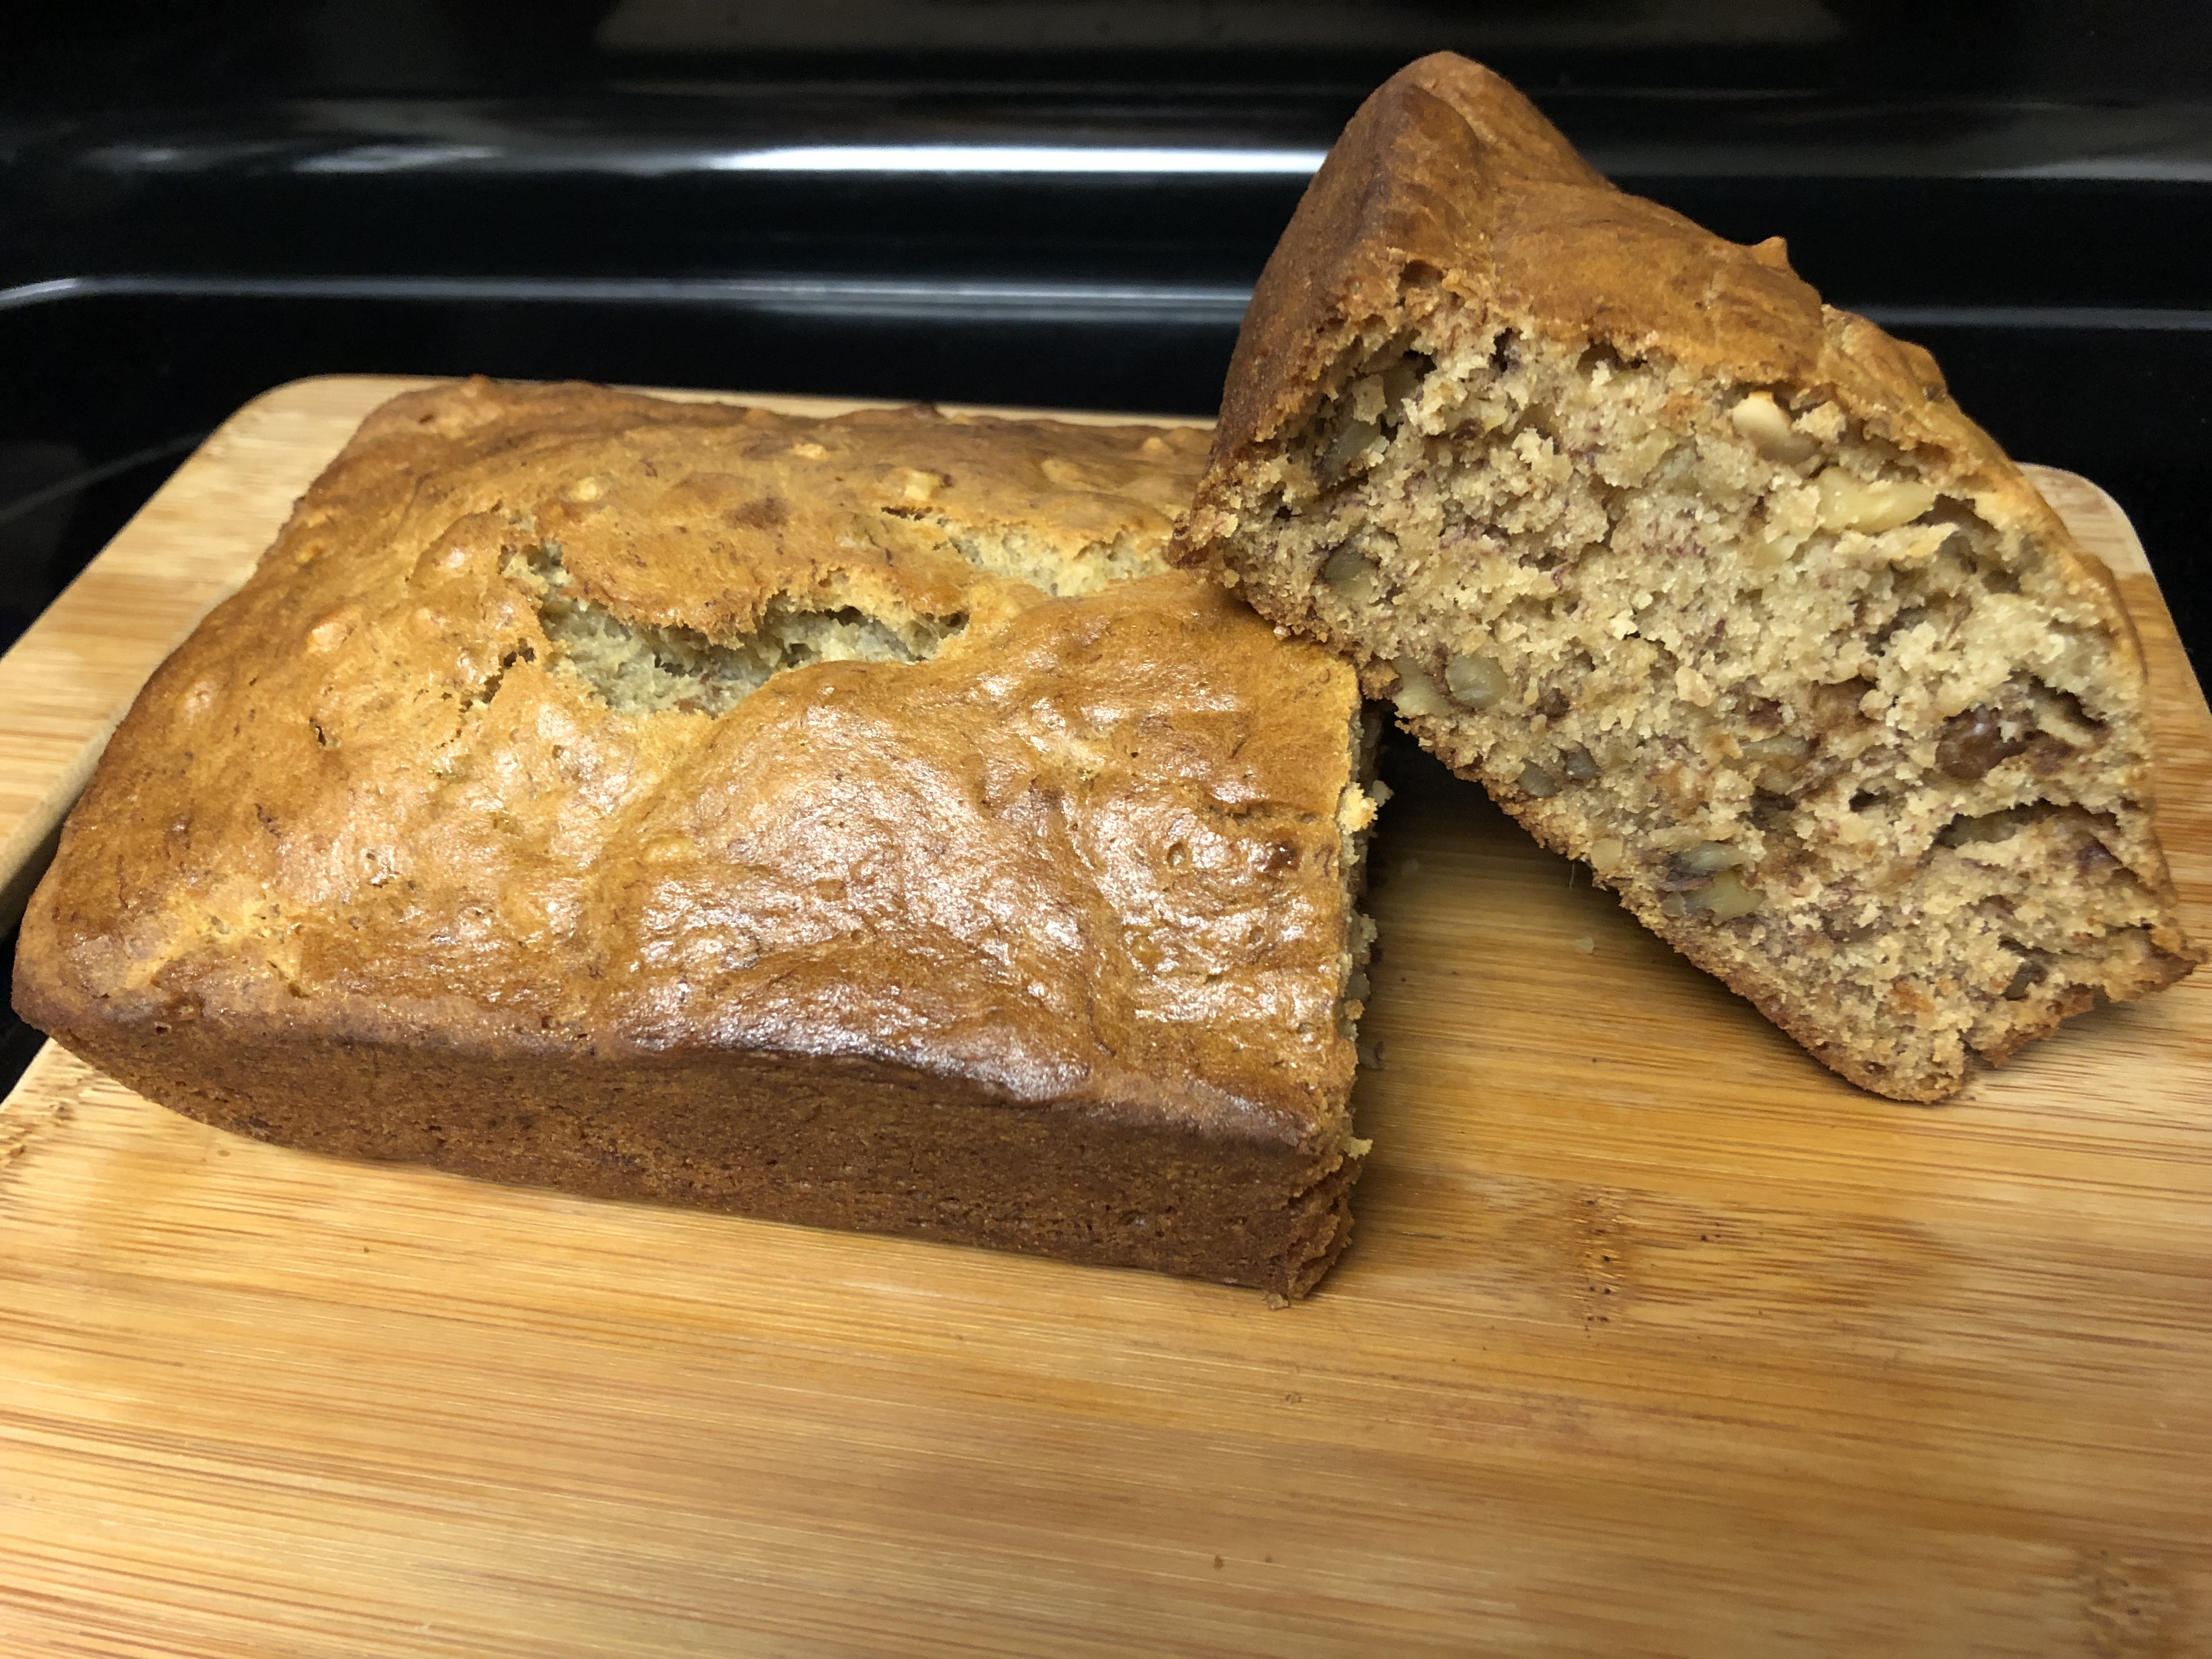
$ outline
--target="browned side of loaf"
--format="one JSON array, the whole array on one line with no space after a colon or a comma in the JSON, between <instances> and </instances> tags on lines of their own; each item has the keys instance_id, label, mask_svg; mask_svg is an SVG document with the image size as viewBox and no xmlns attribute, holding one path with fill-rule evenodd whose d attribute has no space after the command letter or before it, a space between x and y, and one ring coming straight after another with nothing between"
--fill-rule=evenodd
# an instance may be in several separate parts
<instances>
[{"instance_id":1,"label":"browned side of loaf","mask_svg":"<svg viewBox=\"0 0 2212 1659\"><path fill-rule=\"evenodd\" d=\"M1315 1148L1255 1139L1241 1142L1010 1100L969 1082L868 1061L793 1055L676 1053L580 1062L567 1053L486 1054L408 1042L236 1041L232 1036L73 1022L26 976L18 976L19 1006L73 1051L152 1100L218 1127L285 1146L343 1157L422 1164L458 1174L603 1198L720 1210L757 1218L1001 1249L1092 1265L1139 1267L1301 1297L1324 1275L1348 1239L1357 1163Z\"/></svg>"}]
</instances>

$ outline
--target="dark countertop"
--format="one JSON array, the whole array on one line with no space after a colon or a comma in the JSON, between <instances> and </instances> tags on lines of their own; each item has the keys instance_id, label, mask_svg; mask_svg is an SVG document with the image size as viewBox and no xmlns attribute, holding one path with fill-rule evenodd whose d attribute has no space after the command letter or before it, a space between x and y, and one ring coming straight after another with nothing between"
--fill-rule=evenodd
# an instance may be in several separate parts
<instances>
[{"instance_id":1,"label":"dark countertop","mask_svg":"<svg viewBox=\"0 0 2212 1659\"><path fill-rule=\"evenodd\" d=\"M2212 434L2212 295L2192 235L2212 203L2212 22L2184 5L2132 7L2123 19L2036 0L1933 21L1897 3L1679 3L1497 9L1101 0L1082 35L1063 9L835 0L781 12L680 0L371 0L288 5L216 0L204 9L102 3L0 21L0 368L13 394L0 415L0 637L20 627L153 488L195 435L267 385L322 371L446 372L1194 412L1211 411L1247 291L1315 162L1365 89L1419 49L1455 45L1512 74L1611 176L1740 240L1785 235L1798 269L1826 293L1934 349L1964 405L2017 454L2096 477L2134 515L2199 661L2212 647L2212 598L2197 551L2197 476Z\"/></svg>"}]
</instances>

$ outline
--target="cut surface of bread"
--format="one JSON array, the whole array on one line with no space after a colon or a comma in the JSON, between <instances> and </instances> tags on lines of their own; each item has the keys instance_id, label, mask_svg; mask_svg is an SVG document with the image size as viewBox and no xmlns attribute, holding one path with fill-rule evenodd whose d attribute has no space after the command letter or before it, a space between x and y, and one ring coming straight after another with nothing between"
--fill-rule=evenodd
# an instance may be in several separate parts
<instances>
[{"instance_id":1,"label":"cut surface of bread","mask_svg":"<svg viewBox=\"0 0 2212 1659\"><path fill-rule=\"evenodd\" d=\"M1355 910L1371 746L1353 673L1328 652L1282 639L1206 578L1164 565L1166 534L1202 465L1202 433L871 411L823 421L605 392L471 382L403 396L376 413L311 489L253 575L155 674L112 742L25 922L15 995L26 1017L132 1086L193 1116L284 1144L536 1184L1162 1269L1301 1294L1343 1247L1359 1157L1348 1105L1369 925Z\"/></svg>"},{"instance_id":2,"label":"cut surface of bread","mask_svg":"<svg viewBox=\"0 0 2212 1659\"><path fill-rule=\"evenodd\" d=\"M1363 106L1313 183L1261 282L1234 359L1211 465L1171 556L1212 570L1270 620L1341 651L1418 738L1553 848L1583 860L1641 921L1740 992L1845 1078L1893 1097L1931 1101L2101 998L2137 997L2192 967L2152 818L2148 720L2141 656L2112 586L1993 442L1958 410L1928 354L1821 301L1789 268L1779 241L1741 248L1607 184L1502 79L1443 54L1403 70Z\"/></svg>"}]
</instances>

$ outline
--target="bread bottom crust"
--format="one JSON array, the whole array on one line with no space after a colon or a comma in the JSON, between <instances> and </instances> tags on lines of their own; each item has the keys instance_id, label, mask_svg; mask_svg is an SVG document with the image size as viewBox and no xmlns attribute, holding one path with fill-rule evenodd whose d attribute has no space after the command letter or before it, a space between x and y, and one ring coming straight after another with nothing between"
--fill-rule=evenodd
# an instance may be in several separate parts
<instances>
[{"instance_id":1,"label":"bread bottom crust","mask_svg":"<svg viewBox=\"0 0 2212 1659\"><path fill-rule=\"evenodd\" d=\"M1010 1103L973 1084L865 1060L756 1054L647 1054L578 1061L572 1055L495 1056L379 1043L239 1042L185 1026L156 1036L129 1029L57 1035L70 1050L161 1104L217 1127L286 1147L349 1158L420 1164L462 1175L602 1198L711 1209L769 1220L989 1247L1090 1265L1138 1267L1301 1297L1322 1279L1347 1242L1358 1151L1239 1139L1120 1121L1085 1109Z\"/></svg>"}]
</instances>

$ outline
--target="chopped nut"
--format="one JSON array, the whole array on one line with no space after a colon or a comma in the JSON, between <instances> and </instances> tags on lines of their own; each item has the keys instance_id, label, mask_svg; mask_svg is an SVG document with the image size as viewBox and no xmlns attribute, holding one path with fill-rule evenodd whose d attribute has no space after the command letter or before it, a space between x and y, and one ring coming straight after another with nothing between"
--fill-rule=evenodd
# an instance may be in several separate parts
<instances>
[{"instance_id":1,"label":"chopped nut","mask_svg":"<svg viewBox=\"0 0 2212 1659\"><path fill-rule=\"evenodd\" d=\"M1768 392L1752 392L1736 404L1730 419L1737 433L1750 441L1764 459L1794 466L1809 459L1818 451L1815 441L1795 429L1789 416Z\"/></svg>"},{"instance_id":2,"label":"chopped nut","mask_svg":"<svg viewBox=\"0 0 2212 1659\"><path fill-rule=\"evenodd\" d=\"M1793 558L1809 534L1806 530L1788 528L1771 520L1759 526L1741 544L1747 562L1756 570L1765 573L1778 568Z\"/></svg>"},{"instance_id":3,"label":"chopped nut","mask_svg":"<svg viewBox=\"0 0 2212 1659\"><path fill-rule=\"evenodd\" d=\"M1740 759L1751 763L1757 787L1772 795L1787 796L1796 787L1795 774L1811 755L1812 742L1804 736L1785 733L1743 742L1739 747Z\"/></svg>"},{"instance_id":4,"label":"chopped nut","mask_svg":"<svg viewBox=\"0 0 2212 1659\"><path fill-rule=\"evenodd\" d=\"M1978 781L1998 763L2029 747L2027 738L2004 738L1996 712L1984 706L1968 710L1946 722L1937 746L1936 765L1942 773L1961 781Z\"/></svg>"},{"instance_id":5,"label":"chopped nut","mask_svg":"<svg viewBox=\"0 0 2212 1659\"><path fill-rule=\"evenodd\" d=\"M1383 401L1382 420L1394 423L1402 418L1402 411L1407 402L1419 398L1425 374L1422 360L1408 356L1387 371L1382 378Z\"/></svg>"},{"instance_id":6,"label":"chopped nut","mask_svg":"<svg viewBox=\"0 0 2212 1659\"><path fill-rule=\"evenodd\" d=\"M1661 913L1674 920L1703 915L1724 922L1751 913L1763 906L1763 896L1731 872L1723 872L1692 890L1668 891L1662 899Z\"/></svg>"},{"instance_id":7,"label":"chopped nut","mask_svg":"<svg viewBox=\"0 0 2212 1659\"><path fill-rule=\"evenodd\" d=\"M1322 458L1320 470L1324 483L1335 483L1349 474L1381 436L1379 426L1375 421L1357 419L1347 422L1328 445Z\"/></svg>"},{"instance_id":8,"label":"chopped nut","mask_svg":"<svg viewBox=\"0 0 2212 1659\"><path fill-rule=\"evenodd\" d=\"M1902 480L1869 483L1832 465L1821 471L1815 482L1820 495L1820 527L1830 532L1857 531L1872 536L1908 523L1929 510L1936 501L1936 491L1917 481Z\"/></svg>"},{"instance_id":9,"label":"chopped nut","mask_svg":"<svg viewBox=\"0 0 2212 1659\"><path fill-rule=\"evenodd\" d=\"M1695 896L1703 901L1701 908L1717 921L1728 921L1756 911L1763 903L1762 895L1749 888L1733 872L1723 872L1715 878L1711 884Z\"/></svg>"},{"instance_id":10,"label":"chopped nut","mask_svg":"<svg viewBox=\"0 0 2212 1659\"><path fill-rule=\"evenodd\" d=\"M1600 769L1587 748L1578 744L1566 746L1561 752L1561 769L1568 781L1577 782L1589 782L1600 775Z\"/></svg>"},{"instance_id":11,"label":"chopped nut","mask_svg":"<svg viewBox=\"0 0 2212 1659\"><path fill-rule=\"evenodd\" d=\"M1363 605L1376 604L1382 597L1383 588L1380 574L1356 545L1347 544L1338 549L1328 559L1322 574L1324 582L1350 603Z\"/></svg>"},{"instance_id":12,"label":"chopped nut","mask_svg":"<svg viewBox=\"0 0 2212 1659\"><path fill-rule=\"evenodd\" d=\"M1451 658L1445 669L1445 683L1454 698L1468 708L1483 711L1496 703L1510 688L1502 668L1490 657L1478 653L1463 653Z\"/></svg>"},{"instance_id":13,"label":"chopped nut","mask_svg":"<svg viewBox=\"0 0 2212 1659\"><path fill-rule=\"evenodd\" d=\"M1533 798L1542 799L1556 795L1560 788L1559 781L1553 773L1532 761L1525 765L1518 779L1518 786L1522 793Z\"/></svg>"},{"instance_id":14,"label":"chopped nut","mask_svg":"<svg viewBox=\"0 0 2212 1659\"><path fill-rule=\"evenodd\" d=\"M1392 700L1400 714L1438 717L1455 713L1453 702L1418 661L1411 657L1401 657L1395 663L1401 684Z\"/></svg>"},{"instance_id":15,"label":"chopped nut","mask_svg":"<svg viewBox=\"0 0 2212 1659\"><path fill-rule=\"evenodd\" d=\"M1594 868L1601 872L1618 867L1626 857L1626 844L1620 838L1607 836L1593 841L1589 848L1589 861Z\"/></svg>"},{"instance_id":16,"label":"chopped nut","mask_svg":"<svg viewBox=\"0 0 2212 1659\"><path fill-rule=\"evenodd\" d=\"M1757 573L1768 574L1787 564L1804 538L1770 532L1750 538L1742 544L1748 562Z\"/></svg>"},{"instance_id":17,"label":"chopped nut","mask_svg":"<svg viewBox=\"0 0 2212 1659\"><path fill-rule=\"evenodd\" d=\"M1786 733L1746 742L1740 745L1741 757L1763 766L1771 766L1786 771L1794 770L1809 757L1812 746L1809 739L1803 736Z\"/></svg>"},{"instance_id":18,"label":"chopped nut","mask_svg":"<svg viewBox=\"0 0 2212 1659\"><path fill-rule=\"evenodd\" d=\"M1678 878L1696 878L1710 876L1741 865L1744 860L1741 850L1726 842L1706 841L1676 854L1669 863L1670 875Z\"/></svg>"},{"instance_id":19,"label":"chopped nut","mask_svg":"<svg viewBox=\"0 0 2212 1659\"><path fill-rule=\"evenodd\" d=\"M2025 999L2032 989L2047 976L2047 969L2043 964L2031 960L2023 960L2002 994L2006 1000L2020 1000Z\"/></svg>"}]
</instances>

